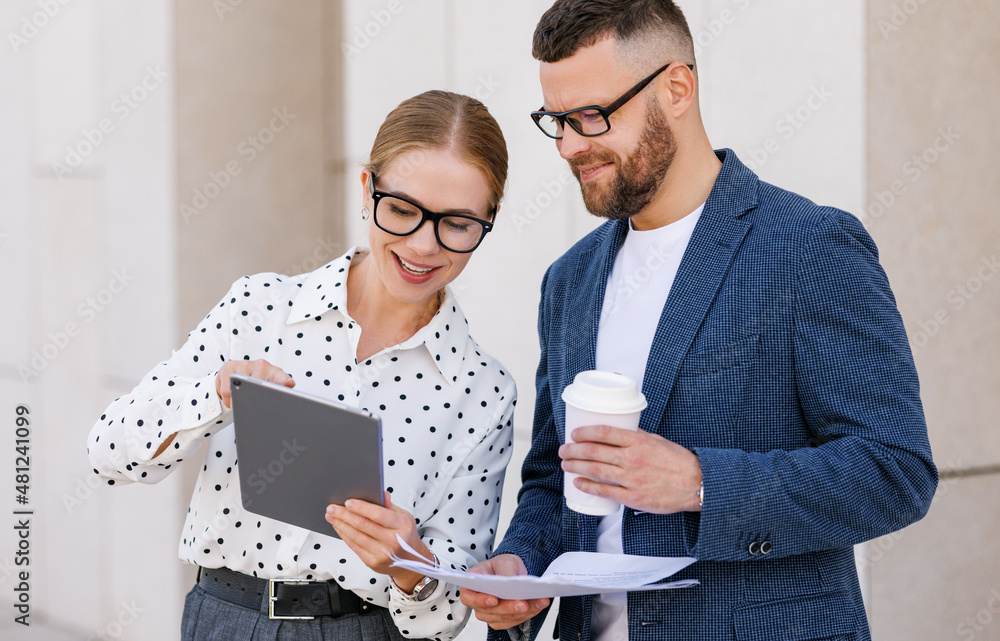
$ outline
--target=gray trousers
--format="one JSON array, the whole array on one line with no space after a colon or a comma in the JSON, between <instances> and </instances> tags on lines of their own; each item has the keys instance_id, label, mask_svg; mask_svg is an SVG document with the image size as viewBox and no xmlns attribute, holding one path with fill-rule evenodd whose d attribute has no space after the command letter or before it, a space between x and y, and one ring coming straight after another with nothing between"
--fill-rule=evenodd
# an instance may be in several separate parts
<instances>
[{"instance_id":1,"label":"gray trousers","mask_svg":"<svg viewBox=\"0 0 1000 641\"><path fill-rule=\"evenodd\" d=\"M375 608L375 612L345 615L337 618L323 617L305 621L291 621L271 620L265 614L218 599L196 585L186 596L182 622L181 641L408 641L401 635L386 608Z\"/></svg>"}]
</instances>

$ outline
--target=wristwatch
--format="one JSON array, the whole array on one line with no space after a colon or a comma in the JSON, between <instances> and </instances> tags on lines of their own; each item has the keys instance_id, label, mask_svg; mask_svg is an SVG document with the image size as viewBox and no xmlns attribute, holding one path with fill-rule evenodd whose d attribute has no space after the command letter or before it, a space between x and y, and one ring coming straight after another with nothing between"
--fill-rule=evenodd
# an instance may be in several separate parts
<instances>
[{"instance_id":1,"label":"wristwatch","mask_svg":"<svg viewBox=\"0 0 1000 641\"><path fill-rule=\"evenodd\" d=\"M702 484L699 489L697 493L698 502L699 504L699 508L704 508L704 484Z\"/></svg>"},{"instance_id":2,"label":"wristwatch","mask_svg":"<svg viewBox=\"0 0 1000 641\"><path fill-rule=\"evenodd\" d=\"M414 601L418 602L426 600L435 590L439 583L438 579L427 576L424 576L415 586L413 590L410 594L403 593L404 598L410 601Z\"/></svg>"}]
</instances>

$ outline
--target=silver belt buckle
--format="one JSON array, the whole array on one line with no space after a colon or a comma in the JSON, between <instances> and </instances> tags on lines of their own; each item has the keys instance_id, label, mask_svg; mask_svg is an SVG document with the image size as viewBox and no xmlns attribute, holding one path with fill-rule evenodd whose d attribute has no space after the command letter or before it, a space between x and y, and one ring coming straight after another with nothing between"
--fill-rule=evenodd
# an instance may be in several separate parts
<instances>
[{"instance_id":1,"label":"silver belt buckle","mask_svg":"<svg viewBox=\"0 0 1000 641\"><path fill-rule=\"evenodd\" d=\"M270 579L268 582L268 611L269 619L274 620L313 620L315 616L283 616L275 615L274 611L275 603L278 597L275 594L275 585L279 583L286 584L306 584L311 583L311 581L300 579Z\"/></svg>"}]
</instances>

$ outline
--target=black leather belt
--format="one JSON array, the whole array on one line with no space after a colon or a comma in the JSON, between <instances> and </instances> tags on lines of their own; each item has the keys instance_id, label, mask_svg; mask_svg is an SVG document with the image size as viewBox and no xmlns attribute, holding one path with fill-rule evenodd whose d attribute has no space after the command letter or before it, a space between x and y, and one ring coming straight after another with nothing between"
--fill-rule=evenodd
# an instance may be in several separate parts
<instances>
[{"instance_id":1,"label":"black leather belt","mask_svg":"<svg viewBox=\"0 0 1000 641\"><path fill-rule=\"evenodd\" d=\"M200 568L198 585L211 595L228 602L266 614L272 619L307 620L321 616L338 617L349 614L366 613L377 610L378 606L365 601L349 590L343 590L336 581L317 582L295 579L264 579L250 576L225 568L214 569Z\"/></svg>"}]
</instances>

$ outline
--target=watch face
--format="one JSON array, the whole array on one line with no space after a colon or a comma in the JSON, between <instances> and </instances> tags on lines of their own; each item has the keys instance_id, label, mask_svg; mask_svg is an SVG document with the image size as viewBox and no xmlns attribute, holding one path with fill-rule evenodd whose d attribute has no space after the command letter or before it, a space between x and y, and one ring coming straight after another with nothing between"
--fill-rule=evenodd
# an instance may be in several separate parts
<instances>
[{"instance_id":1,"label":"watch face","mask_svg":"<svg viewBox=\"0 0 1000 641\"><path fill-rule=\"evenodd\" d=\"M432 578L418 588L420 589L415 593L415 599L418 601L426 600L434 591L438 585L438 579Z\"/></svg>"}]
</instances>

